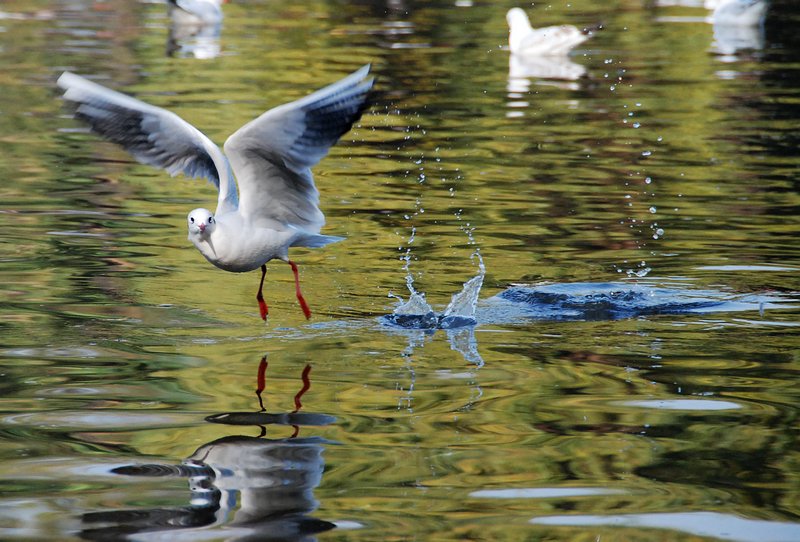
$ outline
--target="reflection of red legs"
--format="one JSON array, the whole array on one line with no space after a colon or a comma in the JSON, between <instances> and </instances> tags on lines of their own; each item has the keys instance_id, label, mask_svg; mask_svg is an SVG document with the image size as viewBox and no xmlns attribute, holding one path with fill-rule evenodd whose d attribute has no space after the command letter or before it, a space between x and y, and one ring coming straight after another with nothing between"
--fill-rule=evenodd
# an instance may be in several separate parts
<instances>
[{"instance_id":1,"label":"reflection of red legs","mask_svg":"<svg viewBox=\"0 0 800 542\"><path fill-rule=\"evenodd\" d=\"M262 394L265 389L266 383L266 371L268 367L267 356L263 355L258 366L257 377L257 387L256 392L262 412L266 411L262 397ZM294 404L295 408L291 414L297 413L303 406L301 400L304 394L310 389L311 385L310 376L311 368L311 364L306 364L301 374L301 377L303 385L299 391L294 395ZM297 436L300 429L298 425L292 424L295 432L288 438L293 438Z\"/></svg>"},{"instance_id":2,"label":"reflection of red legs","mask_svg":"<svg viewBox=\"0 0 800 542\"><path fill-rule=\"evenodd\" d=\"M258 369L257 380L257 387L256 392L262 412L266 410L263 403L262 397L262 393L265 388L265 374L268 364L265 354L261 359Z\"/></svg>"},{"instance_id":3,"label":"reflection of red legs","mask_svg":"<svg viewBox=\"0 0 800 542\"><path fill-rule=\"evenodd\" d=\"M263 287L264 280L266 272L266 265L262 263L261 269L262 273L259 288L256 296L259 306L260 313L262 320L266 321L266 318L268 314L268 309L267 305L264 300L262 291Z\"/></svg>"},{"instance_id":4,"label":"reflection of red legs","mask_svg":"<svg viewBox=\"0 0 800 542\"><path fill-rule=\"evenodd\" d=\"M311 365L307 364L304 369L301 376L303 382L303 386L294 397L295 410L292 412L294 413L298 412L302 407L301 398L310 388L311 383L310 382L309 376L311 369Z\"/></svg>"},{"instance_id":5,"label":"reflection of red legs","mask_svg":"<svg viewBox=\"0 0 800 542\"><path fill-rule=\"evenodd\" d=\"M311 369L311 365L307 364L302 372L301 376L303 384L303 386L294 397L295 410L292 412L294 413L298 412L302 407L301 398L310 388L311 384L309 376ZM295 438L299 433L299 425L293 425L294 431L290 438Z\"/></svg>"},{"instance_id":6,"label":"reflection of red legs","mask_svg":"<svg viewBox=\"0 0 800 542\"><path fill-rule=\"evenodd\" d=\"M306 318L310 320L311 312L301 292L299 281L299 274L297 266L294 262L290 260L286 260L291 267L294 275L295 282L296 296Z\"/></svg>"}]
</instances>

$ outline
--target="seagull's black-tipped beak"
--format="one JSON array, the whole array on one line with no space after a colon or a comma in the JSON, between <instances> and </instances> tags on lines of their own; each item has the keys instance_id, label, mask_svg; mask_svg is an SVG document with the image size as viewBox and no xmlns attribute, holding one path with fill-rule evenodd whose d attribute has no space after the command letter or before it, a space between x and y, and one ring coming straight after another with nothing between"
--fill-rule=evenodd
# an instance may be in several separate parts
<instances>
[{"instance_id":1,"label":"seagull's black-tipped beak","mask_svg":"<svg viewBox=\"0 0 800 542\"><path fill-rule=\"evenodd\" d=\"M198 226L201 233L203 233L204 232L206 228L206 224L204 223L200 223Z\"/></svg>"}]
</instances>

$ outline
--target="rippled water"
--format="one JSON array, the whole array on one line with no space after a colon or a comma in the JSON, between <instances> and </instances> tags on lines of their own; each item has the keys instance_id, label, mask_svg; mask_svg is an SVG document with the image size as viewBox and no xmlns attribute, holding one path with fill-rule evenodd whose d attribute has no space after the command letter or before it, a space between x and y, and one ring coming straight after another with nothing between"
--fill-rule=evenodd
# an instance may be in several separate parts
<instances>
[{"instance_id":1,"label":"rippled water","mask_svg":"<svg viewBox=\"0 0 800 542\"><path fill-rule=\"evenodd\" d=\"M739 36L751 48L735 52L692 2L574 1L525 6L536 24L603 25L567 62L510 64L505 14L512 2L237 1L226 5L220 36L185 37L171 29L164 4L124 0L6 0L0 8L0 141L0 292L0 539L161 539L374 540L686 540L787 541L800 539L798 302L800 257L798 17L791 1L773 2L763 35ZM348 237L345 242L293 254L314 318L306 323L295 299L288 265L270 264L265 288L271 320L262 324L254 298L259 274L233 275L210 267L186 240L185 215L192 207L214 204L213 187L137 165L122 151L85 132L59 100L53 81L66 68L178 113L218 141L269 107L305 94L371 61L379 81L375 106L315 170L330 234ZM431 326L399 325L385 319L410 297L409 283L436 319ZM441 325L441 316L456 314L458 326Z\"/></svg>"}]
</instances>

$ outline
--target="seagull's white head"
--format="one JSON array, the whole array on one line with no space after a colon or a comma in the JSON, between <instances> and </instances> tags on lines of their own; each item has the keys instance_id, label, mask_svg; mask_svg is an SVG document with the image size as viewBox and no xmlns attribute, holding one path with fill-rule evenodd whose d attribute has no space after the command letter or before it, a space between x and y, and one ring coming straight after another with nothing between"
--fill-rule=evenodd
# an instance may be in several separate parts
<instances>
[{"instance_id":1,"label":"seagull's white head","mask_svg":"<svg viewBox=\"0 0 800 542\"><path fill-rule=\"evenodd\" d=\"M531 29L530 21L525 11L520 8L516 7L509 10L506 16L507 22L511 31L523 31Z\"/></svg>"},{"instance_id":2,"label":"seagull's white head","mask_svg":"<svg viewBox=\"0 0 800 542\"><path fill-rule=\"evenodd\" d=\"M199 208L191 211L187 218L188 228L190 237L192 236L207 237L213 232L216 226L216 222L211 211L203 208Z\"/></svg>"},{"instance_id":3,"label":"seagull's white head","mask_svg":"<svg viewBox=\"0 0 800 542\"><path fill-rule=\"evenodd\" d=\"M521 45L524 38L533 31L528 16L521 8L516 7L509 10L506 16L509 28L509 48L512 53L520 53Z\"/></svg>"}]
</instances>

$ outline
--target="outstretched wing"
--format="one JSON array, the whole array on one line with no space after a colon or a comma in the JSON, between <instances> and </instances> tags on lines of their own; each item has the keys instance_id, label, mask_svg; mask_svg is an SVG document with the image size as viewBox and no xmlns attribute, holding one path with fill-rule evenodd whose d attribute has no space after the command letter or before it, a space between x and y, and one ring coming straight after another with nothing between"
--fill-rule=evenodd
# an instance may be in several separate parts
<instances>
[{"instance_id":1,"label":"outstretched wing","mask_svg":"<svg viewBox=\"0 0 800 542\"><path fill-rule=\"evenodd\" d=\"M291 225L316 234L324 224L324 216L318 207L319 197L310 168L321 160L344 133L357 121L368 104L368 96L373 84L373 78L366 78L371 66L367 65L345 78L296 101L273 108L247 124L229 137L224 146L224 150L231 164L239 184L240 196L240 213L252 220L265 219Z\"/></svg>"},{"instance_id":2,"label":"outstretched wing","mask_svg":"<svg viewBox=\"0 0 800 542\"><path fill-rule=\"evenodd\" d=\"M57 85L65 91L63 98L78 105L75 116L89 124L93 131L126 149L140 162L164 169L173 176L182 173L190 177L204 177L210 180L219 190L217 214L237 209L238 204L236 186L226 159L219 148L204 134L172 112L150 105L131 97L104 87L72 73L66 71L58 78Z\"/></svg>"}]
</instances>

